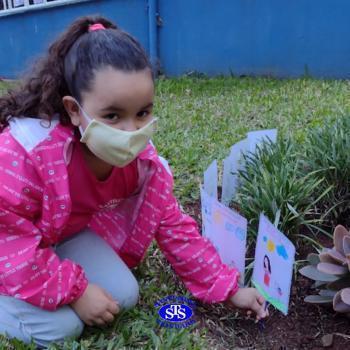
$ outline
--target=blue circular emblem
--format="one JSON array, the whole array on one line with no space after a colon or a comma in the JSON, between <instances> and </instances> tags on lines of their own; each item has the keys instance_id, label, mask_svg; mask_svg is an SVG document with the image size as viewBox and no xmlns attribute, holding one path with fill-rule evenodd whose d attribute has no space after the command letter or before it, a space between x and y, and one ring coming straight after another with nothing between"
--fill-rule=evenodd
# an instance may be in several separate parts
<instances>
[{"instance_id":1,"label":"blue circular emblem","mask_svg":"<svg viewBox=\"0 0 350 350\"><path fill-rule=\"evenodd\" d=\"M163 306L158 310L158 312L159 316L166 321L173 322L182 322L187 320L192 317L193 313L192 308L187 305L183 304L167 304Z\"/></svg>"}]
</instances>

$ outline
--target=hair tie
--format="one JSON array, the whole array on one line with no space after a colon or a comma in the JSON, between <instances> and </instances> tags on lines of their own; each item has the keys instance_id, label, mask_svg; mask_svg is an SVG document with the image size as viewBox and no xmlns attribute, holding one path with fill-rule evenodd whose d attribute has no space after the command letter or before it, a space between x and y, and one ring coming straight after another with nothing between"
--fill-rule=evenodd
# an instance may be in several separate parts
<instances>
[{"instance_id":1,"label":"hair tie","mask_svg":"<svg viewBox=\"0 0 350 350\"><path fill-rule=\"evenodd\" d=\"M102 30L106 29L103 24L99 23L94 24L90 25L88 31L89 29L89 32L93 31Z\"/></svg>"}]
</instances>

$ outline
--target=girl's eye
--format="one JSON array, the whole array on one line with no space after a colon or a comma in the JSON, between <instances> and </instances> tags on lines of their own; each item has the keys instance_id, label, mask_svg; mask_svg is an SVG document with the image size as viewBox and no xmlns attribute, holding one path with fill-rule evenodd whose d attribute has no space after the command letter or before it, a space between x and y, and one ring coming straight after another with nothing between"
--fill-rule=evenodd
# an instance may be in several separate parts
<instances>
[{"instance_id":1,"label":"girl's eye","mask_svg":"<svg viewBox=\"0 0 350 350\"><path fill-rule=\"evenodd\" d=\"M103 116L103 119L105 119L109 121L115 121L119 120L119 116L117 114L113 113Z\"/></svg>"},{"instance_id":2,"label":"girl's eye","mask_svg":"<svg viewBox=\"0 0 350 350\"><path fill-rule=\"evenodd\" d=\"M145 111L141 111L137 113L137 117L144 118L148 116L149 116L150 112L147 110L143 110Z\"/></svg>"}]
</instances>

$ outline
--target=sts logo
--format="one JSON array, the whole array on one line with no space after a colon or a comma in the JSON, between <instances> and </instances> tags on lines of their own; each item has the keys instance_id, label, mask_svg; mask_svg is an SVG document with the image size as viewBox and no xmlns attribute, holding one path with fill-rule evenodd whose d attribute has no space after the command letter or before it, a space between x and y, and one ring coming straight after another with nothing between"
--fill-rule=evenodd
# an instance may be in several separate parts
<instances>
[{"instance_id":1,"label":"sts logo","mask_svg":"<svg viewBox=\"0 0 350 350\"><path fill-rule=\"evenodd\" d=\"M158 317L157 322L160 326L168 328L185 328L195 323L195 320L191 319L194 314L193 309L196 305L194 301L182 296L169 296L159 300L155 303L155 307L160 307L158 311L159 319Z\"/></svg>"}]
</instances>

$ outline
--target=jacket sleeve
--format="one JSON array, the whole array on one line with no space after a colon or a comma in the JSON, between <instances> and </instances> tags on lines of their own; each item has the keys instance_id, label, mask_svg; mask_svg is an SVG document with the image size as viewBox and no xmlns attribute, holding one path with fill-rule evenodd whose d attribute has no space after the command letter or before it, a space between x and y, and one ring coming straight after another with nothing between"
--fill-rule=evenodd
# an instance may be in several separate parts
<instances>
[{"instance_id":1,"label":"jacket sleeve","mask_svg":"<svg viewBox=\"0 0 350 350\"><path fill-rule=\"evenodd\" d=\"M193 296L206 303L217 303L225 301L238 290L238 284L239 272L235 269L223 264L215 248L209 240L199 234L196 222L190 217L182 213L176 200L172 194L171 190L166 204L164 209L164 213L156 237L157 243L167 259Z\"/></svg>"},{"instance_id":2,"label":"jacket sleeve","mask_svg":"<svg viewBox=\"0 0 350 350\"><path fill-rule=\"evenodd\" d=\"M68 260L61 261L50 246L44 247L42 243L42 233L35 224L40 218L43 192L42 183L31 161L18 151L6 147L4 140L9 140L0 134L0 278L0 293L18 298L44 309L53 310L64 304L68 304L81 296L88 284L81 267Z\"/></svg>"}]
</instances>

